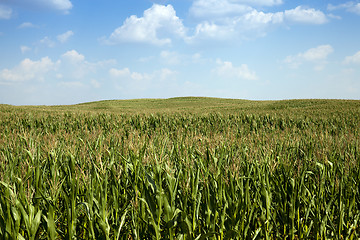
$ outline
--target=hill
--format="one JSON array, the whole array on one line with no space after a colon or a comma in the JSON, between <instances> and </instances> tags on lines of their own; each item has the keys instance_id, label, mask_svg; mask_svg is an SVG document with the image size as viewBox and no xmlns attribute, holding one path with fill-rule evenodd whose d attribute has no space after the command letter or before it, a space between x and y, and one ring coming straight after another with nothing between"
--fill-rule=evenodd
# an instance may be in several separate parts
<instances>
[{"instance_id":1,"label":"hill","mask_svg":"<svg viewBox=\"0 0 360 240\"><path fill-rule=\"evenodd\" d=\"M204 97L177 97L166 99L144 99L122 100L107 100L83 103L72 105L44 106L22 106L0 105L0 109L2 112L14 110L21 111L43 111L47 112L51 111L80 112L130 114L147 114L170 113L199 113L203 114L216 112L223 114L243 113L256 114L271 114L300 115L315 114L326 115L330 113L334 114L339 113L360 113L360 100L311 99L282 100L274 101L258 101L235 99L212 98Z\"/></svg>"}]
</instances>

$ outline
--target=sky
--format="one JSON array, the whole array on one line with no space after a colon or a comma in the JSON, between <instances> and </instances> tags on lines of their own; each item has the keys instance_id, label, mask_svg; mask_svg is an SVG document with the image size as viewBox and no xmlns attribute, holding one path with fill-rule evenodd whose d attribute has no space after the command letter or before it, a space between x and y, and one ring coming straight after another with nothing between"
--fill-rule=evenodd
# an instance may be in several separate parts
<instances>
[{"instance_id":1,"label":"sky","mask_svg":"<svg viewBox=\"0 0 360 240\"><path fill-rule=\"evenodd\" d=\"M259 100L300 99L318 98L331 99L360 99L360 1L258 0L70 0L0 0L0 104L25 105L61 105L111 99L163 98L187 96L199 96Z\"/></svg>"}]
</instances>

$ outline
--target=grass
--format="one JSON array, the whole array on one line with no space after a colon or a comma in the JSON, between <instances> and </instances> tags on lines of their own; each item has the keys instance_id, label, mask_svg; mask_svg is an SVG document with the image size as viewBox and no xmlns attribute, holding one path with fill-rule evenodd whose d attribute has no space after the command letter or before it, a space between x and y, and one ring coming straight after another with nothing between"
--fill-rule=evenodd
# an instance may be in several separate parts
<instances>
[{"instance_id":1,"label":"grass","mask_svg":"<svg viewBox=\"0 0 360 240\"><path fill-rule=\"evenodd\" d=\"M360 197L360 101L338 100L309 100L255 101L207 98L172 98L111 101L104 101L67 106L18 106L0 105L0 239L355 239L359 239Z\"/></svg>"}]
</instances>

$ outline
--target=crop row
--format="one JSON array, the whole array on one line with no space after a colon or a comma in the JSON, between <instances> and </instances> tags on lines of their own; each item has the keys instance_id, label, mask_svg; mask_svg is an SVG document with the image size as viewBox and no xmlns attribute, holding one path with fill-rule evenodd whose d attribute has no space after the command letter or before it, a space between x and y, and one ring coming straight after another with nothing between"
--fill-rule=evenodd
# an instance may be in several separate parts
<instances>
[{"instance_id":1,"label":"crop row","mask_svg":"<svg viewBox=\"0 0 360 240\"><path fill-rule=\"evenodd\" d=\"M240 114L227 115L215 114L200 115L180 114L133 115L59 113L18 113L3 114L0 121L0 239L359 239L359 225L360 209L359 118L353 115L332 115L325 118L314 117L292 118L288 116Z\"/></svg>"}]
</instances>

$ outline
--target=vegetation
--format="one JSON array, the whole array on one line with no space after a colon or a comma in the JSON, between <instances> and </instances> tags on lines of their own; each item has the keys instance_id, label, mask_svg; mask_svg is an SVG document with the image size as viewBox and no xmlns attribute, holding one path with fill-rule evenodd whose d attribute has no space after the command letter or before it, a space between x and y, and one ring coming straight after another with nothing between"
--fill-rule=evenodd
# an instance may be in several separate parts
<instances>
[{"instance_id":1,"label":"vegetation","mask_svg":"<svg viewBox=\"0 0 360 240\"><path fill-rule=\"evenodd\" d=\"M200 98L176 98L159 100L106 101L68 106L0 106L0 239L360 239L360 101L330 100L249 101L241 100Z\"/></svg>"}]
</instances>

